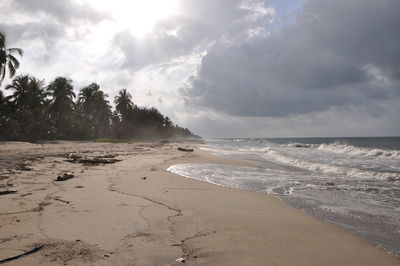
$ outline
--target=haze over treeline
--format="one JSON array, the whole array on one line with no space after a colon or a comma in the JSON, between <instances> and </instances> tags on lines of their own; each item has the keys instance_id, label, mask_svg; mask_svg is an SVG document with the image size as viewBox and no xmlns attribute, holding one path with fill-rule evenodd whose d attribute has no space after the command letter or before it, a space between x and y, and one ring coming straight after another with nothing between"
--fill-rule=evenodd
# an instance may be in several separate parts
<instances>
[{"instance_id":1,"label":"haze over treeline","mask_svg":"<svg viewBox=\"0 0 400 266\"><path fill-rule=\"evenodd\" d=\"M100 85L94 82L80 89L79 93L75 94L72 80L61 76L47 84L39 78L29 75L18 75L8 84L3 87L12 93L6 97L0 89L0 140L27 140L32 141L46 139L86 139L109 138L129 139L136 138L148 139L155 138L178 138L197 137L187 129L174 124L168 117L161 114L156 108L138 107L132 100L131 94L125 89L120 90L114 101L116 110L113 110L107 95L101 89ZM7 48L4 34L0 33L0 86L7 72L11 79L15 75L19 65L16 55L23 56L23 51L19 48Z\"/></svg>"}]
</instances>

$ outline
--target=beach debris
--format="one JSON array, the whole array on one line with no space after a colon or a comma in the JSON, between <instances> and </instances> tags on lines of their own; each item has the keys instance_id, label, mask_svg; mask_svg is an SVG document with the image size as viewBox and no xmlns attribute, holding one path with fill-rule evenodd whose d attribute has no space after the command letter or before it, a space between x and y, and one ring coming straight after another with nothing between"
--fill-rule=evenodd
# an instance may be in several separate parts
<instances>
[{"instance_id":1,"label":"beach debris","mask_svg":"<svg viewBox=\"0 0 400 266\"><path fill-rule=\"evenodd\" d=\"M15 185L12 183L8 182L5 184L0 184L0 188L5 188L12 187Z\"/></svg>"},{"instance_id":2,"label":"beach debris","mask_svg":"<svg viewBox=\"0 0 400 266\"><path fill-rule=\"evenodd\" d=\"M193 152L194 150L195 149L189 148L185 147L187 148L178 147L179 152L180 151L189 152Z\"/></svg>"},{"instance_id":3,"label":"beach debris","mask_svg":"<svg viewBox=\"0 0 400 266\"><path fill-rule=\"evenodd\" d=\"M70 153L68 156L69 159L74 160L74 161L82 158L82 156L78 154Z\"/></svg>"},{"instance_id":4,"label":"beach debris","mask_svg":"<svg viewBox=\"0 0 400 266\"><path fill-rule=\"evenodd\" d=\"M101 158L96 157L92 158L87 158L78 160L79 163L90 165L107 164L112 164L117 162L122 161L122 160L110 158Z\"/></svg>"},{"instance_id":5,"label":"beach debris","mask_svg":"<svg viewBox=\"0 0 400 266\"><path fill-rule=\"evenodd\" d=\"M186 259L181 257L181 258L176 259L175 262L179 262L184 263L186 262Z\"/></svg>"},{"instance_id":6,"label":"beach debris","mask_svg":"<svg viewBox=\"0 0 400 266\"><path fill-rule=\"evenodd\" d=\"M335 184L332 182L327 182L326 185L330 186L334 186Z\"/></svg>"},{"instance_id":7,"label":"beach debris","mask_svg":"<svg viewBox=\"0 0 400 266\"><path fill-rule=\"evenodd\" d=\"M0 175L0 180L3 180L11 178L7 175Z\"/></svg>"},{"instance_id":8,"label":"beach debris","mask_svg":"<svg viewBox=\"0 0 400 266\"><path fill-rule=\"evenodd\" d=\"M118 154L105 154L107 155L96 156L96 158L110 158L108 159L114 158L118 156Z\"/></svg>"},{"instance_id":9,"label":"beach debris","mask_svg":"<svg viewBox=\"0 0 400 266\"><path fill-rule=\"evenodd\" d=\"M16 169L22 171L31 171L32 169L33 168L29 167L30 165L29 163L21 162L17 164Z\"/></svg>"},{"instance_id":10,"label":"beach debris","mask_svg":"<svg viewBox=\"0 0 400 266\"><path fill-rule=\"evenodd\" d=\"M145 176L140 179L146 180L148 178Z\"/></svg>"},{"instance_id":11,"label":"beach debris","mask_svg":"<svg viewBox=\"0 0 400 266\"><path fill-rule=\"evenodd\" d=\"M6 190L4 191L0 191L0 195L13 194L17 192L18 191L12 190Z\"/></svg>"},{"instance_id":12,"label":"beach debris","mask_svg":"<svg viewBox=\"0 0 400 266\"><path fill-rule=\"evenodd\" d=\"M44 244L41 244L32 249L16 256L7 258L2 260L0 260L0 264L6 263L20 258L34 253L38 251L44 247Z\"/></svg>"},{"instance_id":13,"label":"beach debris","mask_svg":"<svg viewBox=\"0 0 400 266\"><path fill-rule=\"evenodd\" d=\"M54 181L65 181L74 177L74 174L72 173L65 173L62 175L58 176L56 180Z\"/></svg>"},{"instance_id":14,"label":"beach debris","mask_svg":"<svg viewBox=\"0 0 400 266\"><path fill-rule=\"evenodd\" d=\"M74 154L72 153L68 155L68 156L67 162L76 163L80 163L88 165L108 164L112 164L116 162L122 161L123 160L115 159L115 157L119 155L115 154L108 154L99 156L89 157L84 157L78 154Z\"/></svg>"},{"instance_id":15,"label":"beach debris","mask_svg":"<svg viewBox=\"0 0 400 266\"><path fill-rule=\"evenodd\" d=\"M68 204L69 204L69 201L63 200L59 198L55 198L55 200Z\"/></svg>"},{"instance_id":16,"label":"beach debris","mask_svg":"<svg viewBox=\"0 0 400 266\"><path fill-rule=\"evenodd\" d=\"M84 188L84 186L80 185L76 186L73 188Z\"/></svg>"},{"instance_id":17,"label":"beach debris","mask_svg":"<svg viewBox=\"0 0 400 266\"><path fill-rule=\"evenodd\" d=\"M32 193L30 192L27 193L19 195L22 197L24 197L30 195L32 195Z\"/></svg>"}]
</instances>

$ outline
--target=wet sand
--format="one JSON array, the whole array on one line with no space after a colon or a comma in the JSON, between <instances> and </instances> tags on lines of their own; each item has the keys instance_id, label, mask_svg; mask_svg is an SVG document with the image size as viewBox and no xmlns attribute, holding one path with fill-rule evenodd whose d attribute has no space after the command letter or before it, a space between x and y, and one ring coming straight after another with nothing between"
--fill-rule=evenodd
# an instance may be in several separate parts
<instances>
[{"instance_id":1,"label":"wet sand","mask_svg":"<svg viewBox=\"0 0 400 266\"><path fill-rule=\"evenodd\" d=\"M62 142L53 144L0 143L0 191L15 191L15 193L0 195L0 260L20 254L42 245L44 246L36 252L9 262L8 265L178 265L183 263L176 259L183 258L188 265L400 265L399 259L360 240L348 232L329 224L317 220L271 196L258 193L230 189L182 177L166 171L169 166L178 163L208 163L253 166L249 163L215 156L200 150L193 144L188 144L196 150L192 152L177 151L177 147L186 145L174 143L143 143L127 144ZM90 158L96 156L122 160L111 164L87 165L71 160L76 155ZM62 182L53 181L61 174L72 171L75 177Z\"/></svg>"}]
</instances>

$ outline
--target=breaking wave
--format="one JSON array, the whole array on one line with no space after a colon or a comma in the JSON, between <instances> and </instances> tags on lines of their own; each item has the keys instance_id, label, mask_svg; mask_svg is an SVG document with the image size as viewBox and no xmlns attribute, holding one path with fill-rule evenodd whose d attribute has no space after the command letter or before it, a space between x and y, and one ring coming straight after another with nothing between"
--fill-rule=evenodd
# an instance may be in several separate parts
<instances>
[{"instance_id":1,"label":"breaking wave","mask_svg":"<svg viewBox=\"0 0 400 266\"><path fill-rule=\"evenodd\" d=\"M264 151L264 157L268 158L287 165L308 170L316 172L322 172L322 173L339 175L355 177L360 178L371 178L385 180L396 181L400 180L400 174L395 173L379 172L372 171L368 170L363 170L355 168L350 168L327 164L323 163L313 162L308 161L281 154L267 147Z\"/></svg>"},{"instance_id":2,"label":"breaking wave","mask_svg":"<svg viewBox=\"0 0 400 266\"><path fill-rule=\"evenodd\" d=\"M400 160L400 151L396 150L386 150L374 148L366 148L349 145L337 143L329 144L317 144L301 143L295 142L287 144L287 147L296 148L316 148L321 151L336 153L342 154L346 154L360 156L380 157L392 159L396 159Z\"/></svg>"},{"instance_id":3,"label":"breaking wave","mask_svg":"<svg viewBox=\"0 0 400 266\"><path fill-rule=\"evenodd\" d=\"M358 147L350 145L340 144L323 144L319 145L318 150L336 153L355 155L367 156L384 157L392 159L400 159L400 151L396 150L390 150L374 149Z\"/></svg>"}]
</instances>

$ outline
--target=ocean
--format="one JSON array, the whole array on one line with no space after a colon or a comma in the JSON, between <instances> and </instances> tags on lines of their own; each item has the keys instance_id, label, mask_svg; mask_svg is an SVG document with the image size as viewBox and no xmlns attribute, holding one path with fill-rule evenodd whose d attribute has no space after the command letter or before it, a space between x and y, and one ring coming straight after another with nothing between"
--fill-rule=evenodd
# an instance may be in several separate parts
<instances>
[{"instance_id":1,"label":"ocean","mask_svg":"<svg viewBox=\"0 0 400 266\"><path fill-rule=\"evenodd\" d=\"M248 190L277 196L287 203L317 218L346 229L366 241L395 255L400 257L400 137L366 137L364 138L250 138L207 140L201 148L208 150L220 155L253 162L260 167L256 168L216 165L210 164L181 164L171 166L168 170L186 177L204 181L218 185L244 190Z\"/></svg>"}]
</instances>

